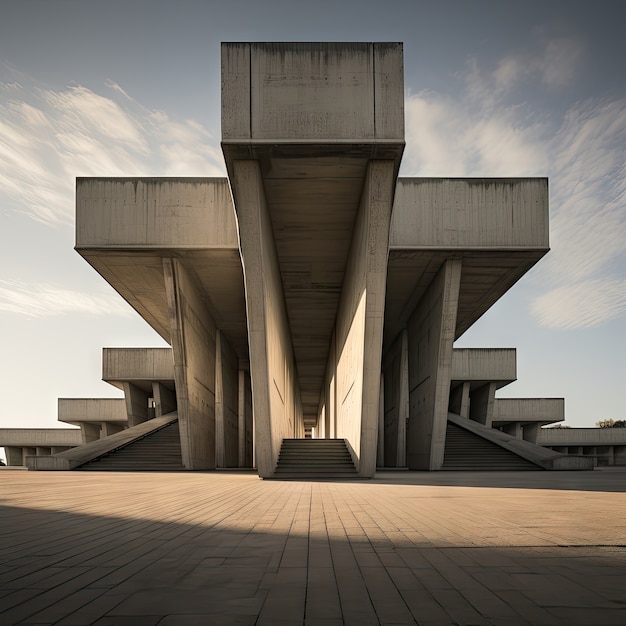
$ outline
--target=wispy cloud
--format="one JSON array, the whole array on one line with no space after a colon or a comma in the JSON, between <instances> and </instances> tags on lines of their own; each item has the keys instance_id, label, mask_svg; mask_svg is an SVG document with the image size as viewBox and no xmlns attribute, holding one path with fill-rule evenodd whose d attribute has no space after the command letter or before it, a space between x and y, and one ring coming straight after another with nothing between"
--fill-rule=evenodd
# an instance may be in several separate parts
<instances>
[{"instance_id":1,"label":"wispy cloud","mask_svg":"<svg viewBox=\"0 0 626 626\"><path fill-rule=\"evenodd\" d=\"M66 289L58 285L41 283L37 284L28 284L18 281L0 280L0 311L19 314L32 318L41 318L76 313L112 316L131 317L133 313L129 306L113 294L105 293L84 293Z\"/></svg>"},{"instance_id":2,"label":"wispy cloud","mask_svg":"<svg viewBox=\"0 0 626 626\"><path fill-rule=\"evenodd\" d=\"M10 198L14 210L21 211L44 223L72 223L74 214L73 197L75 176L221 176L225 173L218 142L204 127L192 120L172 120L164 112L148 110L132 99L114 82L102 87L104 94L99 94L79 85L71 86L61 92L29 85L25 76L23 82L0 83L0 191Z\"/></svg>"},{"instance_id":3,"label":"wispy cloud","mask_svg":"<svg viewBox=\"0 0 626 626\"><path fill-rule=\"evenodd\" d=\"M551 252L533 272L533 288L537 295L531 303L531 310L540 326L569 329L595 326L623 314L625 310L626 279L623 262L626 251L626 101L600 97L572 103L560 119L515 96L520 84L558 89L573 79L583 47L570 38L544 42L534 54L510 55L497 64L494 71L484 72L474 60L470 62L459 93L443 94L427 91L408 95L406 103L407 143L403 171L406 175L441 176L549 176L551 195Z\"/></svg>"}]
</instances>

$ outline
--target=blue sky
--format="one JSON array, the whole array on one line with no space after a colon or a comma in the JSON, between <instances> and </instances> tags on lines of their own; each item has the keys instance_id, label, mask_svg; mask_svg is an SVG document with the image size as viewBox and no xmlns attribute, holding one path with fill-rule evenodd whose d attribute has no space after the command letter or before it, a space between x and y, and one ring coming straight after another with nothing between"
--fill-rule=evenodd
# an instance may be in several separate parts
<instances>
[{"instance_id":1,"label":"blue sky","mask_svg":"<svg viewBox=\"0 0 626 626\"><path fill-rule=\"evenodd\" d=\"M566 424L589 427L602 418L626 418L622 400L626 366L626 41L623 36L626 4L620 1L420 1L351 2L175 1L0 0L0 392L3 398L0 427L56 427L56 397L112 397L120 392L100 381L100 354L103 346L163 346L162 341L73 250L74 182L75 176L222 176L225 171L220 152L220 41L404 41L407 144L401 174L407 176L550 176L552 252L487 313L456 345L518 348L518 381L500 392L503 397L566 397Z\"/></svg>"}]
</instances>

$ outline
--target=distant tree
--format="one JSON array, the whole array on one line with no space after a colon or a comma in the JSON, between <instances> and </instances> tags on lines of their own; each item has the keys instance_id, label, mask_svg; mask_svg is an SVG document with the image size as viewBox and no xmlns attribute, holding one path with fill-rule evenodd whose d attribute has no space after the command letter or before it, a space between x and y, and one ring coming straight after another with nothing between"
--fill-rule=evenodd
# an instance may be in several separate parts
<instances>
[{"instance_id":1,"label":"distant tree","mask_svg":"<svg viewBox=\"0 0 626 626\"><path fill-rule=\"evenodd\" d=\"M626 428L626 420L622 419L623 420L615 420L611 418L609 418L596 422L596 427L603 428Z\"/></svg>"}]
</instances>

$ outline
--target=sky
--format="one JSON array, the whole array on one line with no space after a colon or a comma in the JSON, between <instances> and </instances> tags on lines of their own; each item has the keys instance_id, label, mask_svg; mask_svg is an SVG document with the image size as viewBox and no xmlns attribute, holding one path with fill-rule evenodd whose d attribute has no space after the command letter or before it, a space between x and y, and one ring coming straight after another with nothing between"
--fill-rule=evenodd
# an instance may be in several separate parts
<instances>
[{"instance_id":1,"label":"sky","mask_svg":"<svg viewBox=\"0 0 626 626\"><path fill-rule=\"evenodd\" d=\"M220 147L220 41L400 41L404 43L406 148L401 169L402 176L549 176L551 251L455 344L460 347L517 347L519 380L499 392L499 397L565 397L568 426L592 426L602 418L626 419L623 397L626 347L626 43L623 33L626 5L622 0L428 1L329 1L75 0L0 0L0 427L56 427L57 397L119 397L121 392L101 381L101 347L164 347L164 342L74 250L74 188L76 176L225 176Z\"/></svg>"}]
</instances>

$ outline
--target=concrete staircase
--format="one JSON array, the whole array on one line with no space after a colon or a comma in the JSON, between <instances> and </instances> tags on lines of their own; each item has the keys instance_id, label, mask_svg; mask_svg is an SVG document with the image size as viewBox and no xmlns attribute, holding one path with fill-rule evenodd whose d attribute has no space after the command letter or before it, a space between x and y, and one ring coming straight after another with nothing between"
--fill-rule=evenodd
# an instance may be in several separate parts
<instances>
[{"instance_id":1,"label":"concrete staircase","mask_svg":"<svg viewBox=\"0 0 626 626\"><path fill-rule=\"evenodd\" d=\"M179 471L185 469L182 463L179 427L177 420L122 447L116 449L77 468L78 470L99 471Z\"/></svg>"},{"instance_id":2,"label":"concrete staircase","mask_svg":"<svg viewBox=\"0 0 626 626\"><path fill-rule=\"evenodd\" d=\"M283 439L275 474L276 478L349 478L358 476L351 454L344 439Z\"/></svg>"},{"instance_id":3,"label":"concrete staircase","mask_svg":"<svg viewBox=\"0 0 626 626\"><path fill-rule=\"evenodd\" d=\"M478 435L452 423L448 422L447 427L444 460L441 470L482 471L526 471L539 470L543 468L490 441L483 438Z\"/></svg>"}]
</instances>

